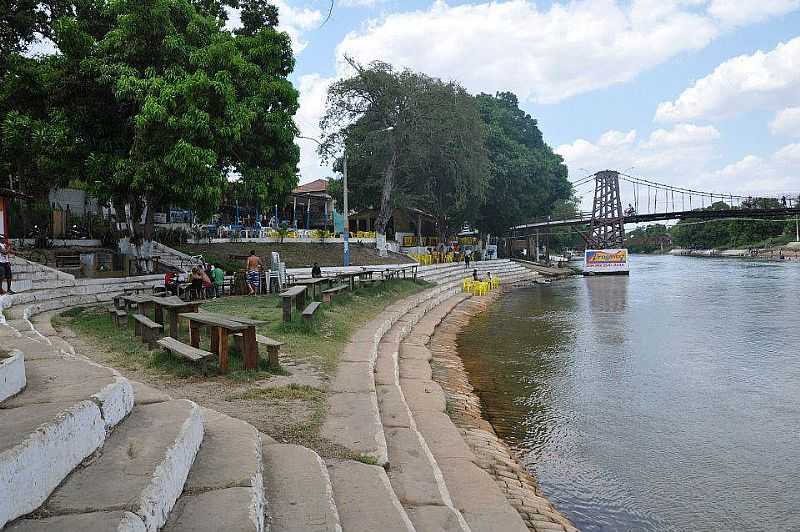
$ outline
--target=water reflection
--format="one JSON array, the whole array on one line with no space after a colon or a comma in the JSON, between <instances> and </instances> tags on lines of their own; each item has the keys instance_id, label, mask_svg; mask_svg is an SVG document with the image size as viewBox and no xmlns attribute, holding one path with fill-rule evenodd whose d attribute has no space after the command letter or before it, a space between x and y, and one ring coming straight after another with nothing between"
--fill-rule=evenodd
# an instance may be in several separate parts
<instances>
[{"instance_id":1,"label":"water reflection","mask_svg":"<svg viewBox=\"0 0 800 532\"><path fill-rule=\"evenodd\" d=\"M796 287L800 285L800 266L665 257L635 258L635 271L628 277L585 278L518 291L472 322L459 341L459 349L489 418L503 438L524 452L526 465L537 474L545 491L583 530L800 530L800 498L792 488L800 469L796 438L800 420L800 349L800 315L797 311Z\"/></svg>"}]
</instances>

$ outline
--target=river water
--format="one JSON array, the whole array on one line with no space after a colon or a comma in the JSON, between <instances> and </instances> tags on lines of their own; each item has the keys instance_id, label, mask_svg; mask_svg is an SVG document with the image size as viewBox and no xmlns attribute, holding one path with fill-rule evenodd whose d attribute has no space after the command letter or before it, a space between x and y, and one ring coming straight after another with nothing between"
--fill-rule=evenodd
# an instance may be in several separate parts
<instances>
[{"instance_id":1,"label":"river water","mask_svg":"<svg viewBox=\"0 0 800 532\"><path fill-rule=\"evenodd\" d=\"M633 256L630 277L583 277L514 291L497 301L487 312L475 318L459 338L459 350L490 422L495 426L499 436L517 450L556 506L582 530L687 531L800 530L800 265L667 256Z\"/></svg>"}]
</instances>

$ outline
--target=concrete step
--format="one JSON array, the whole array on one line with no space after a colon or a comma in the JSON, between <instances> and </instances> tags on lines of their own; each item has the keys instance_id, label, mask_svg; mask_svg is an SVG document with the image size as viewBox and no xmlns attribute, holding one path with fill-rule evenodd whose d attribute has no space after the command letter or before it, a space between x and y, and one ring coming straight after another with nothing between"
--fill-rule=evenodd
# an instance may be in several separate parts
<instances>
[{"instance_id":1,"label":"concrete step","mask_svg":"<svg viewBox=\"0 0 800 532\"><path fill-rule=\"evenodd\" d=\"M22 391L26 385L26 379L24 354L20 351L15 350L11 351L0 351L0 403Z\"/></svg>"},{"instance_id":2,"label":"concrete step","mask_svg":"<svg viewBox=\"0 0 800 532\"><path fill-rule=\"evenodd\" d=\"M415 532L414 527L392 488L385 470L381 467L352 461L329 463L328 468L333 488L334 498L340 516L343 532Z\"/></svg>"},{"instance_id":3,"label":"concrete step","mask_svg":"<svg viewBox=\"0 0 800 532\"><path fill-rule=\"evenodd\" d=\"M261 435L252 425L212 410L202 409L205 430L202 443L189 473L182 494L175 505L163 530L167 532L194 532L223 530L234 532L262 532L265 528L265 508Z\"/></svg>"},{"instance_id":4,"label":"concrete step","mask_svg":"<svg viewBox=\"0 0 800 532\"><path fill-rule=\"evenodd\" d=\"M271 532L341 532L342 528L328 471L322 459L313 451L302 446L281 444L264 444L264 480L270 518Z\"/></svg>"},{"instance_id":5,"label":"concrete step","mask_svg":"<svg viewBox=\"0 0 800 532\"><path fill-rule=\"evenodd\" d=\"M129 512L123 511L112 511L60 516L41 519L20 519L5 529L9 532L51 532L55 531L64 532L146 532L146 528L139 517Z\"/></svg>"},{"instance_id":6,"label":"concrete step","mask_svg":"<svg viewBox=\"0 0 800 532\"><path fill-rule=\"evenodd\" d=\"M147 531L155 532L165 524L170 512L181 493L203 438L203 421L200 407L187 399L136 406L128 418L110 435L98 456L86 462L83 467L75 470L54 492L43 509L48 515L83 514L124 510L138 516Z\"/></svg>"},{"instance_id":7,"label":"concrete step","mask_svg":"<svg viewBox=\"0 0 800 532\"><path fill-rule=\"evenodd\" d=\"M0 410L0 425L3 429L0 433L0 528L9 521L33 511L41 505L70 472L102 445L106 436L106 424L98 406L93 400L83 400L75 403L46 403L17 408Z\"/></svg>"}]
</instances>

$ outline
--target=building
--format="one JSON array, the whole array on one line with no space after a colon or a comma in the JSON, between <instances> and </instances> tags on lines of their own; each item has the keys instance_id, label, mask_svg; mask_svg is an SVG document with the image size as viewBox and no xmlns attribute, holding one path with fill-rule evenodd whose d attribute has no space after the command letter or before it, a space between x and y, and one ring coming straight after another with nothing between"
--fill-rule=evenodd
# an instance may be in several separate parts
<instances>
[{"instance_id":1,"label":"building","mask_svg":"<svg viewBox=\"0 0 800 532\"><path fill-rule=\"evenodd\" d=\"M318 179L294 188L284 204L282 221L287 221L290 225L305 229L325 229L332 230L335 201L328 191L328 180Z\"/></svg>"}]
</instances>

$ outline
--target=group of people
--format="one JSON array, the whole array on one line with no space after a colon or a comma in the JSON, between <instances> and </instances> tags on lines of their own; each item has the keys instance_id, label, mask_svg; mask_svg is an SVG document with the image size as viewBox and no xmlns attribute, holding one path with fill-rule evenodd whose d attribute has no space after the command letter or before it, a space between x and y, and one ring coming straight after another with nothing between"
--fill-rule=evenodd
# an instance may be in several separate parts
<instances>
[{"instance_id":1,"label":"group of people","mask_svg":"<svg viewBox=\"0 0 800 532\"><path fill-rule=\"evenodd\" d=\"M187 275L174 272L169 272L165 274L165 289L173 295L178 295L178 290L181 283L186 282L190 283L190 296L192 300L201 299L211 299L223 296L224 278L225 274L224 270L212 264L205 264L207 265L193 267L191 272Z\"/></svg>"}]
</instances>

